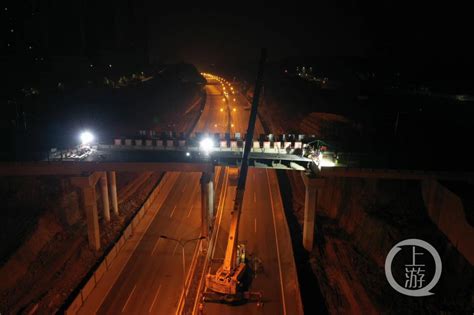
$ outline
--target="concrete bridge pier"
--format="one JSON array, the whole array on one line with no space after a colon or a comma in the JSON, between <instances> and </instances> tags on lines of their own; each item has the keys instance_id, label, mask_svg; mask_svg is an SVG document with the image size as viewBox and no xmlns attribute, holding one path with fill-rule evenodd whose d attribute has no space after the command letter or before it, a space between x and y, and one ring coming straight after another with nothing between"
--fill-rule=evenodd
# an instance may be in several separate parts
<instances>
[{"instance_id":1,"label":"concrete bridge pier","mask_svg":"<svg viewBox=\"0 0 474 315\"><path fill-rule=\"evenodd\" d=\"M96 195L95 186L86 186L82 187L82 191L87 223L88 235L89 246L94 250L98 251L100 248L100 234L98 217L96 199Z\"/></svg>"},{"instance_id":2,"label":"concrete bridge pier","mask_svg":"<svg viewBox=\"0 0 474 315\"><path fill-rule=\"evenodd\" d=\"M109 222L110 220L110 210L109 199L107 177L106 173L104 172L100 179L101 190L101 194L103 203L103 213L105 221Z\"/></svg>"},{"instance_id":3,"label":"concrete bridge pier","mask_svg":"<svg viewBox=\"0 0 474 315\"><path fill-rule=\"evenodd\" d=\"M313 247L314 237L315 213L317 208L318 196L318 190L324 186L324 178L317 177L312 173L302 173L302 178L305 185L305 202L304 215L303 238L303 245L306 250L311 251Z\"/></svg>"},{"instance_id":4,"label":"concrete bridge pier","mask_svg":"<svg viewBox=\"0 0 474 315\"><path fill-rule=\"evenodd\" d=\"M100 233L98 216L97 207L96 186L97 182L105 176L104 172L95 172L89 176L73 177L71 179L71 183L81 189L84 209L86 216L88 235L88 239L90 248L96 251L100 249ZM105 190L107 187L105 184Z\"/></svg>"},{"instance_id":5,"label":"concrete bridge pier","mask_svg":"<svg viewBox=\"0 0 474 315\"><path fill-rule=\"evenodd\" d=\"M108 183L109 193L112 203L112 208L115 215L119 215L118 203L117 192L116 179L116 175L115 171L108 171L107 173Z\"/></svg>"},{"instance_id":6,"label":"concrete bridge pier","mask_svg":"<svg viewBox=\"0 0 474 315\"><path fill-rule=\"evenodd\" d=\"M209 172L203 172L200 180L201 194L201 236L208 237L210 228L210 219L212 219L214 215L214 194L213 177L213 173Z\"/></svg>"}]
</instances>

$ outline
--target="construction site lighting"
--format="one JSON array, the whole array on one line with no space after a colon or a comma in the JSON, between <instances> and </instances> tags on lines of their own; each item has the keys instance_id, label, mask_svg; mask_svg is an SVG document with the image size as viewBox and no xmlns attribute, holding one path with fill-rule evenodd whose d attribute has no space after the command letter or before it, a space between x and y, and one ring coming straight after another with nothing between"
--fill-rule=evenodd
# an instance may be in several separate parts
<instances>
[{"instance_id":1,"label":"construction site lighting","mask_svg":"<svg viewBox=\"0 0 474 315\"><path fill-rule=\"evenodd\" d=\"M214 143L212 139L208 138L204 138L204 139L200 141L200 150L201 150L207 153L211 151L213 149L214 145Z\"/></svg>"},{"instance_id":2,"label":"construction site lighting","mask_svg":"<svg viewBox=\"0 0 474 315\"><path fill-rule=\"evenodd\" d=\"M83 145L87 145L92 143L93 142L95 138L93 134L89 131L83 131L80 135L80 140Z\"/></svg>"}]
</instances>

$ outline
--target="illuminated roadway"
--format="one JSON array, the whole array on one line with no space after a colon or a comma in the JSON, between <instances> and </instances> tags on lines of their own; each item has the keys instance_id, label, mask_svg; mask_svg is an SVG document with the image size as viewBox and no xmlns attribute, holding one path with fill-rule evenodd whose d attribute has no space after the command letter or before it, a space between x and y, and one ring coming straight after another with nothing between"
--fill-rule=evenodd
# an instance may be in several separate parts
<instances>
[{"instance_id":1,"label":"illuminated roadway","mask_svg":"<svg viewBox=\"0 0 474 315\"><path fill-rule=\"evenodd\" d=\"M160 209L110 291L103 299L98 310L98 314L175 314L182 294L182 268L181 249L175 242L158 238L162 234L178 239L198 238L200 229L200 194L199 173L173 173L166 175L175 178L164 185L172 185L170 193L162 204L155 204ZM207 303L204 308L206 314L298 314L301 304L297 289L296 274L290 273L294 268L293 258L288 248L291 241L286 230L282 229L286 223L278 196L279 192L274 171L270 170L250 168L248 176L240 227L239 239L246 242L248 252L258 257L263 264L263 271L257 274L250 289L262 293L265 304L262 308L252 304L231 307L224 305ZM213 84L206 85L207 99L206 105L194 132L205 132L239 132L244 133L247 128L249 113L249 104L243 95L229 93L230 103L230 121L220 86ZM214 259L223 258L227 241L228 229L235 187L222 172L215 171L219 182L215 183L215 187L221 187L222 180L228 179L221 188L215 192L225 191L224 207L214 227L217 231L217 240L212 250ZM185 246L187 273L197 247L196 242ZM258 121L254 134L263 134L262 124ZM220 264L213 262L212 270L216 269Z\"/></svg>"},{"instance_id":2,"label":"illuminated roadway","mask_svg":"<svg viewBox=\"0 0 474 315\"><path fill-rule=\"evenodd\" d=\"M97 314L118 314L122 313L131 314L174 314L182 292L182 249L174 242L159 238L160 234L175 238L195 238L199 236L200 230L200 212L192 209L200 209L200 200L199 183L200 173L169 173L167 185L172 185L172 189L162 204L154 204L159 210L134 252L112 288L103 300ZM185 245L186 269L187 274L194 253L197 249L197 241Z\"/></svg>"},{"instance_id":3,"label":"illuminated roadway","mask_svg":"<svg viewBox=\"0 0 474 315\"><path fill-rule=\"evenodd\" d=\"M298 314L301 304L296 279L296 273L294 269L292 253L289 252L288 247L291 242L289 235L284 227L286 223L283 212L275 171L264 169L249 168L239 231L239 242L246 244L247 256L252 262L256 256L262 264L262 269L256 272L250 287L250 291L259 292L263 295L264 306L259 306L255 303L249 303L237 306L229 306L224 304L204 303L204 314ZM218 216L216 221L216 243L211 249L212 262L210 267L212 272L216 271L223 259L227 243L228 231L230 223L230 213L232 209L236 188L236 180L228 180L223 209L222 215Z\"/></svg>"},{"instance_id":4,"label":"illuminated roadway","mask_svg":"<svg viewBox=\"0 0 474 315\"><path fill-rule=\"evenodd\" d=\"M297 314L301 309L301 302L297 285L296 274L289 273L294 267L293 254L288 252L288 245L292 244L287 231L281 227L287 224L283 212L275 170L249 168L239 231L239 241L245 243L247 247L247 252L262 262L263 270L257 273L251 284L250 290L263 293L264 307L258 307L254 302L238 306L230 306L222 304L208 303L204 304L204 314ZM224 186L225 200L222 214L217 217L215 228L217 237L215 247L211 248L211 271L215 272L224 258L230 221L230 211L232 210L236 187L236 180L227 181ZM217 85L206 85L207 94L206 108L195 130L202 132L214 127L215 132L229 132L225 130L227 122L225 111L224 102ZM239 132L243 133L247 130L250 111L250 105L243 95L237 92L233 95L229 93L231 109L231 132ZM257 116L254 136L264 133L261 123ZM224 106L224 112L219 111Z\"/></svg>"},{"instance_id":5,"label":"illuminated roadway","mask_svg":"<svg viewBox=\"0 0 474 315\"><path fill-rule=\"evenodd\" d=\"M227 84L228 98L223 94L221 84L215 80L208 80L209 84L205 86L207 96L206 105L196 126L193 132L224 133L234 133L238 132L245 135L248 125L248 121L250 113L250 105L243 95L236 91L233 95ZM254 135L264 134L264 131L261 122L257 119Z\"/></svg>"}]
</instances>

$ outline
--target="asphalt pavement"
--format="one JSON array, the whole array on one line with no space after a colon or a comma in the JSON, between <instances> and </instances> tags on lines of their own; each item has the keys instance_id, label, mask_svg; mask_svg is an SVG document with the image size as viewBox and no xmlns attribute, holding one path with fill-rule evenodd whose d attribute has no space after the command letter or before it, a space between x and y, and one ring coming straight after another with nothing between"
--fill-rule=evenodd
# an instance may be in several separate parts
<instances>
[{"instance_id":1,"label":"asphalt pavement","mask_svg":"<svg viewBox=\"0 0 474 315\"><path fill-rule=\"evenodd\" d=\"M159 209L130 258L109 291L101 299L97 313L102 314L175 314L183 293L183 269L181 247L175 242L159 237L163 235L177 239L189 239L199 237L201 222L199 173L183 173L177 174L178 178L168 184L170 191L162 203L156 205ZM263 295L264 306L258 306L253 303L235 306L208 303L204 305L204 314L301 314L302 310L290 238L284 215L275 174L273 170L258 169L250 168L247 182L238 239L246 244L248 257L255 261L261 262L261 267L254 273L250 289ZM227 99L223 101L223 94L218 85L206 85L207 103L194 131L214 133L235 132L246 133L250 106L244 96L230 93ZM231 179L219 186L224 177L220 172L215 172L219 182L214 185L223 190L222 214L215 223L216 234L215 245L210 249L212 259L210 263L211 271L215 271L222 261L227 243L230 215L234 200L236 180ZM191 263L198 251L197 242L192 242L185 246L185 273L188 277ZM261 124L258 120L254 134L264 133Z\"/></svg>"},{"instance_id":2,"label":"asphalt pavement","mask_svg":"<svg viewBox=\"0 0 474 315\"><path fill-rule=\"evenodd\" d=\"M119 277L99 308L98 314L117 314L121 313L134 314L172 314L176 312L177 305L183 291L182 249L177 243L160 237L162 235L178 239L188 239L200 237L200 198L199 183L200 173L180 173L178 178L169 194ZM185 247L186 274L188 271L194 254L197 249L197 242L190 242Z\"/></svg>"},{"instance_id":3,"label":"asphalt pavement","mask_svg":"<svg viewBox=\"0 0 474 315\"><path fill-rule=\"evenodd\" d=\"M246 245L247 256L250 262L259 262L250 267L255 270L249 291L261 293L263 298L263 305L251 303L235 306L213 303L204 303L204 314L298 314L302 312L293 254L291 248L291 240L286 224L276 178L275 171L262 169L250 168L247 179L238 237L240 242ZM225 254L232 207L236 189L236 181L229 180L222 212L223 214L216 224L217 229L215 247L211 248L211 257L210 272L214 273L221 264Z\"/></svg>"},{"instance_id":4,"label":"asphalt pavement","mask_svg":"<svg viewBox=\"0 0 474 315\"><path fill-rule=\"evenodd\" d=\"M233 94L229 92L226 98L220 85L216 80L209 80L210 84L206 85L207 100L206 105L196 126L193 132L224 133L238 133L245 134L247 130L250 113L250 105L246 98L241 94L237 92ZM258 118L257 119L254 135L264 134L264 131L262 125Z\"/></svg>"}]
</instances>

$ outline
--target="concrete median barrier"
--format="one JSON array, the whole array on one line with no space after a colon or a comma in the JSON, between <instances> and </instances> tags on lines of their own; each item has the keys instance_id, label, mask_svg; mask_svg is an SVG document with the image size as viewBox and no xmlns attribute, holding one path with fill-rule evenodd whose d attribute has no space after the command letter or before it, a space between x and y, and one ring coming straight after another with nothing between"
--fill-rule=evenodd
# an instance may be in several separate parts
<instances>
[{"instance_id":1,"label":"concrete median barrier","mask_svg":"<svg viewBox=\"0 0 474 315\"><path fill-rule=\"evenodd\" d=\"M145 213L151 206L153 201L157 198L159 192L166 181L168 173L150 194L147 199L131 221L115 244L103 258L101 263L95 266L97 267L90 276L89 280L84 284L74 299L69 305L65 311L65 314L76 314L84 304L86 300L91 294L98 283L106 274L106 272L110 269L113 262L118 257L121 250L133 235L133 231L137 229L139 225L143 220Z\"/></svg>"}]
</instances>

